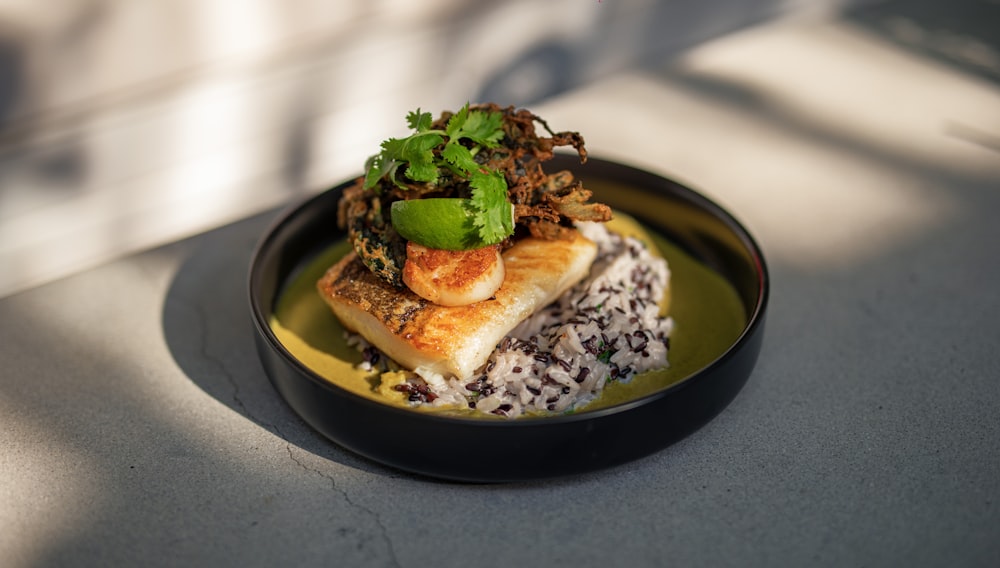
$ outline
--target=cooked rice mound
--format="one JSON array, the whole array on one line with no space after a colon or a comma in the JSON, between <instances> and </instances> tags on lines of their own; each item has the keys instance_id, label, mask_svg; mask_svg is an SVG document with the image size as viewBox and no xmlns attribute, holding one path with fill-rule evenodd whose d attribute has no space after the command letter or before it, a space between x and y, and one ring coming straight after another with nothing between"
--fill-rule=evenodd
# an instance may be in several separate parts
<instances>
[{"instance_id":1,"label":"cooked rice mound","mask_svg":"<svg viewBox=\"0 0 1000 568\"><path fill-rule=\"evenodd\" d=\"M464 406L483 412L514 418L525 414L550 414L574 411L597 398L610 381L629 382L637 373L669 366L667 356L673 319L660 316L660 302L669 283L669 270L666 261L648 251L641 241L608 231L601 223L584 222L577 224L582 233L598 245L598 254L589 276L551 304L521 323L497 346L485 365L470 377L446 377L419 367L396 390L405 392L413 405ZM348 338L364 355L366 370L387 370L400 368L357 335Z\"/></svg>"}]
</instances>

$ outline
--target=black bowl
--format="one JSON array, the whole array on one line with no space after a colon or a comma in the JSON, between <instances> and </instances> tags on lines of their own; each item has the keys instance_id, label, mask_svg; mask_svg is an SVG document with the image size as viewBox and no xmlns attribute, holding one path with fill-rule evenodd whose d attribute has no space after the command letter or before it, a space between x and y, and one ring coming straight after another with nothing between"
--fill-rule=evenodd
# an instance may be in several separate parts
<instances>
[{"instance_id":1,"label":"black bowl","mask_svg":"<svg viewBox=\"0 0 1000 568\"><path fill-rule=\"evenodd\" d=\"M531 419L491 420L430 414L382 404L344 390L312 372L278 341L268 322L286 283L317 254L345 235L336 229L336 205L349 181L313 197L283 213L262 238L254 252L249 273L249 296L259 356L272 383L291 408L318 432L351 451L399 469L443 479L479 482L530 480L577 474L620 464L660 450L695 431L722 411L735 397L749 377L760 350L769 285L764 257L751 235L730 214L704 196L676 182L627 166L593 158L583 165L574 157L559 155L547 165L547 170L569 169L592 190L598 200L631 215L709 267L731 285L741 299L745 324L735 341L697 371L670 386L622 404L574 414Z\"/></svg>"}]
</instances>

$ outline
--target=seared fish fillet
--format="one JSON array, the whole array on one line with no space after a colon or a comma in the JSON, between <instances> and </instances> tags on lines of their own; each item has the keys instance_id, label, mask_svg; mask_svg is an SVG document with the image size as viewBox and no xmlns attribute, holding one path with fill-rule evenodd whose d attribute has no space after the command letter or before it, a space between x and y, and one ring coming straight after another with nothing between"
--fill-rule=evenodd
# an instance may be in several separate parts
<instances>
[{"instance_id":1,"label":"seared fish fillet","mask_svg":"<svg viewBox=\"0 0 1000 568\"><path fill-rule=\"evenodd\" d=\"M596 244L574 232L572 240L523 239L503 253L506 275L504 282L493 298L465 306L445 307L428 302L407 289L397 289L375 275L351 252L328 270L317 284L319 292L345 327L360 334L398 363L410 369L424 367L446 376L453 375L461 379L469 378L487 359L499 341L532 313L548 304L587 275L597 252Z\"/></svg>"}]
</instances>

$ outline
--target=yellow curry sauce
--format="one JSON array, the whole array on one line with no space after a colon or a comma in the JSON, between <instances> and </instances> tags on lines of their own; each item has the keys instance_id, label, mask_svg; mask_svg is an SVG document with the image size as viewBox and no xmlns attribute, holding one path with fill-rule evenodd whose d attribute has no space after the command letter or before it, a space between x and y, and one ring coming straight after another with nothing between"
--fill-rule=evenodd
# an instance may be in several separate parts
<instances>
[{"instance_id":1,"label":"yellow curry sauce","mask_svg":"<svg viewBox=\"0 0 1000 568\"><path fill-rule=\"evenodd\" d=\"M667 259L671 275L669 292L662 306L675 320L668 357L670 368L645 372L634 377L628 383L610 382L601 395L582 410L588 410L615 405L659 390L682 380L710 363L735 342L746 323L744 308L736 292L725 279L658 235L651 234L629 217L616 212L615 218L607 224L610 230L640 238ZM380 375L355 368L362 360L360 353L346 343L342 326L316 291L315 283L325 271L350 249L347 241L341 241L321 253L294 278L279 298L269 324L277 338L292 355L319 376L347 390L383 403L425 411L490 418L498 417L463 409L426 406L413 407L404 394L389 388L403 379L403 372Z\"/></svg>"}]
</instances>

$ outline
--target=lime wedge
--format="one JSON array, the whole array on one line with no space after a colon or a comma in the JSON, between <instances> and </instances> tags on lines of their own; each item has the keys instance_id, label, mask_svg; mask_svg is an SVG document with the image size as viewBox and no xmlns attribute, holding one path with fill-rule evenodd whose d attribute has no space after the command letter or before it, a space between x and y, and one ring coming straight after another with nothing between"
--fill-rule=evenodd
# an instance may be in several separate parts
<instances>
[{"instance_id":1,"label":"lime wedge","mask_svg":"<svg viewBox=\"0 0 1000 568\"><path fill-rule=\"evenodd\" d=\"M448 250L469 250L495 244L503 239L488 242L482 239L474 222L476 210L471 199L455 198L426 198L396 201L391 206L391 221L395 229L404 239L415 242L428 248ZM511 205L511 220L513 217L513 209Z\"/></svg>"}]
</instances>

